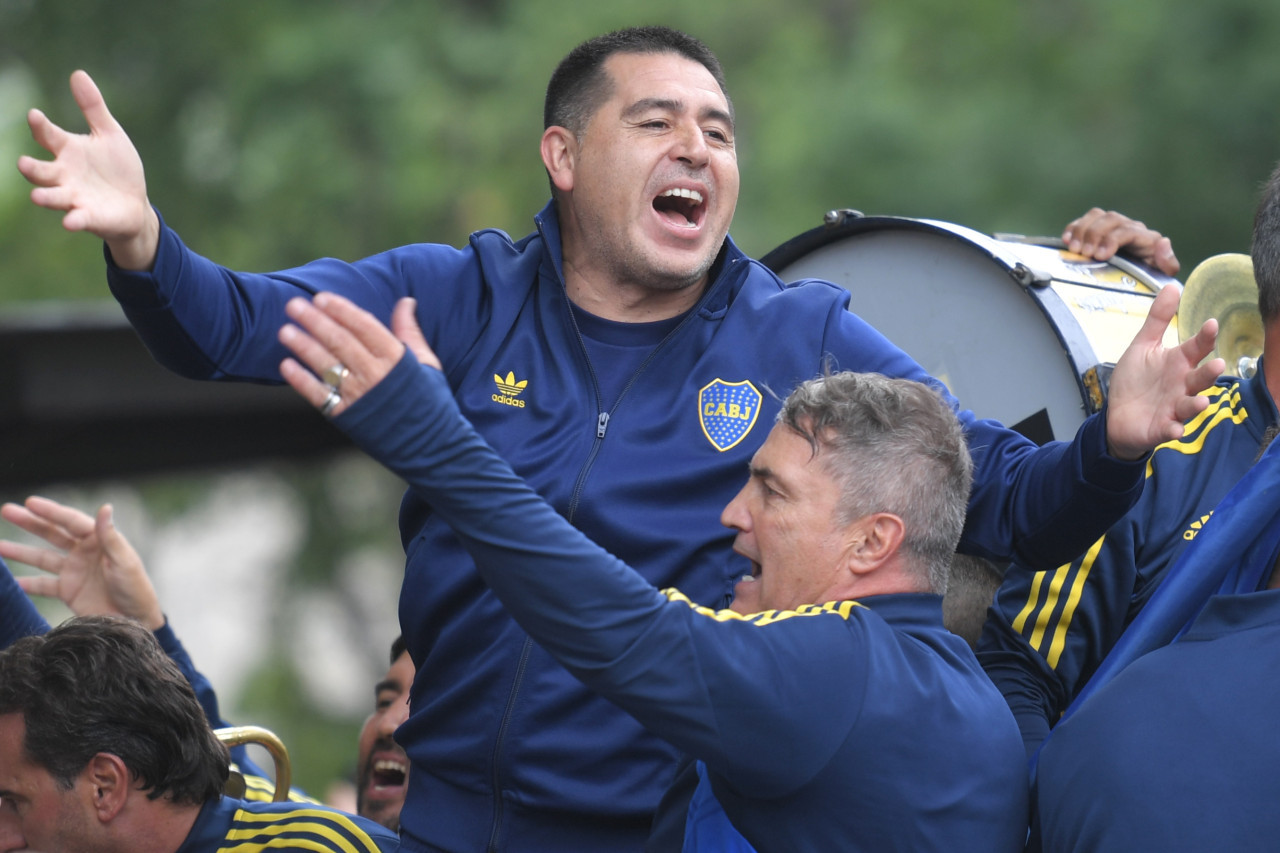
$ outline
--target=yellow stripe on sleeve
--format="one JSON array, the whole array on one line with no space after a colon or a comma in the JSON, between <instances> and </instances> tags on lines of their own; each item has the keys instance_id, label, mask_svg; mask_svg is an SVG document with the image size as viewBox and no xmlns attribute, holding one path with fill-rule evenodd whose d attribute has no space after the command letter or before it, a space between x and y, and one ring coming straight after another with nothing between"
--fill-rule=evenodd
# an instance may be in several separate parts
<instances>
[{"instance_id":1,"label":"yellow stripe on sleeve","mask_svg":"<svg viewBox=\"0 0 1280 853\"><path fill-rule=\"evenodd\" d=\"M288 839L274 839L265 843L258 843L248 842L232 846L220 847L220 853L255 853L272 848L286 847L290 849L310 850L319 853L333 853L335 848L330 844L314 839L296 838Z\"/></svg>"},{"instance_id":2,"label":"yellow stripe on sleeve","mask_svg":"<svg viewBox=\"0 0 1280 853\"><path fill-rule=\"evenodd\" d=\"M1065 646L1066 634L1082 595L1083 587L1099 554L1103 540L1099 539L1086 555L1072 583L1066 604L1054 630L1053 639L1046 660L1051 669L1055 669Z\"/></svg>"},{"instance_id":3,"label":"yellow stripe on sleeve","mask_svg":"<svg viewBox=\"0 0 1280 853\"><path fill-rule=\"evenodd\" d=\"M1056 606L1061 589L1069 575L1072 564L1066 564L1054 571L1052 580L1049 586L1047 597L1038 614L1029 642L1035 648L1039 650L1051 616Z\"/></svg>"},{"instance_id":4,"label":"yellow stripe on sleeve","mask_svg":"<svg viewBox=\"0 0 1280 853\"><path fill-rule=\"evenodd\" d=\"M239 808L233 820L233 827L227 834L222 853L251 853L272 848L291 847L347 853L378 853L380 847L346 813L325 809L301 808L288 811L255 812ZM280 838L283 833L309 833L319 838Z\"/></svg>"},{"instance_id":5,"label":"yellow stripe on sleeve","mask_svg":"<svg viewBox=\"0 0 1280 853\"><path fill-rule=\"evenodd\" d=\"M269 778L247 774L243 775L246 785L246 790L243 799L255 802L270 802L274 800L275 788L274 782ZM290 789L287 799L292 802L318 804L318 800Z\"/></svg>"},{"instance_id":6,"label":"yellow stripe on sleeve","mask_svg":"<svg viewBox=\"0 0 1280 853\"><path fill-rule=\"evenodd\" d=\"M1034 573L1031 589L1026 603L1015 619L1012 624L1015 631L1022 633L1027 619L1034 610L1039 599L1041 587L1045 577L1050 573L1044 570Z\"/></svg>"},{"instance_id":7,"label":"yellow stripe on sleeve","mask_svg":"<svg viewBox=\"0 0 1280 853\"><path fill-rule=\"evenodd\" d=\"M1028 643L1043 655L1051 668L1055 669L1065 648L1067 632L1083 594L1084 585L1101 551L1105 535L1094 543L1080 560L1080 566L1071 580L1063 610L1056 620L1052 618L1074 564L1068 563L1051 572L1043 571L1035 573L1026 603L1011 624L1014 630L1026 636L1028 624L1034 617ZM1165 449L1188 455L1195 455L1202 451L1209 433L1221 423L1241 424L1248 419L1248 412L1241 404L1238 382L1226 388L1214 387L1200 393L1211 399L1210 406L1186 423L1182 437L1158 445L1147 462L1145 476L1152 477L1154 456ZM1050 573L1052 577L1044 603L1039 604L1042 588ZM1052 629L1048 652L1043 647L1052 621Z\"/></svg>"},{"instance_id":8,"label":"yellow stripe on sleeve","mask_svg":"<svg viewBox=\"0 0 1280 853\"><path fill-rule=\"evenodd\" d=\"M796 610L769 610L758 613L744 615L728 609L717 610L694 603L676 588L668 588L660 591L672 602L686 604L697 613L720 622L743 621L762 626L774 623L798 616L810 616L831 613L847 620L855 607L866 607L855 601L835 601L822 604L808 604L799 606Z\"/></svg>"},{"instance_id":9,"label":"yellow stripe on sleeve","mask_svg":"<svg viewBox=\"0 0 1280 853\"><path fill-rule=\"evenodd\" d=\"M1189 455L1195 455L1202 450L1208 435L1214 427L1223 422L1229 422L1238 425L1248 420L1248 411L1241 406L1241 401L1238 383L1221 394L1217 400L1185 425L1183 437L1159 444L1146 464L1146 476L1150 477L1153 471L1153 461L1157 452L1166 449Z\"/></svg>"}]
</instances>

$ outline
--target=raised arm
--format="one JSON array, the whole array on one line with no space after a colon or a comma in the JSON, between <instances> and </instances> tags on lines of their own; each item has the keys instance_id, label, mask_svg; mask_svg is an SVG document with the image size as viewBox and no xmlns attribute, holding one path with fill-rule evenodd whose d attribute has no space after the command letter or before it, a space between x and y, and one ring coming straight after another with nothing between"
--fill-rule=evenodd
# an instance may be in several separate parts
<instances>
[{"instance_id":1,"label":"raised arm","mask_svg":"<svg viewBox=\"0 0 1280 853\"><path fill-rule=\"evenodd\" d=\"M49 499L32 496L22 505L8 503L0 508L0 517L48 543L49 549L0 539L0 556L41 569L46 575L21 577L18 582L28 594L60 599L77 615L118 615L133 619L154 632L166 623L155 590L137 552L115 526L111 505L103 505L94 517Z\"/></svg>"},{"instance_id":2,"label":"raised arm","mask_svg":"<svg viewBox=\"0 0 1280 853\"><path fill-rule=\"evenodd\" d=\"M55 124L41 110L31 109L27 118L34 140L54 157L49 161L23 156L18 159L18 170L35 186L30 197L36 205L65 212L62 225L70 231L89 231L105 241L117 265L126 270L147 270L152 266L158 246L159 220L148 200L142 161L135 147L108 109L98 88L86 71L75 71L70 78L71 91L87 122L88 134L73 133Z\"/></svg>"},{"instance_id":3,"label":"raised arm","mask_svg":"<svg viewBox=\"0 0 1280 853\"><path fill-rule=\"evenodd\" d=\"M1141 499L1120 522L1073 560L1047 571L1034 571L1015 564L1008 568L978 646L978 659L1005 696L1018 720L1031 753L1089 681L1186 548L1198 542L1207 518L1218 517L1220 503L1253 462L1271 403L1260 381L1222 381L1205 395L1210 407L1186 424L1184 437L1158 447L1146 465L1148 474Z\"/></svg>"},{"instance_id":4,"label":"raised arm","mask_svg":"<svg viewBox=\"0 0 1280 853\"><path fill-rule=\"evenodd\" d=\"M116 615L133 619L149 629L192 686L213 727L227 725L220 717L216 695L210 683L197 669L168 623L141 557L115 525L111 505L103 505L94 517L50 499L32 496L21 505L9 503L0 508L0 517L46 542L50 547L35 546L8 540L0 540L0 556L36 567L47 574L16 579L28 595L60 599L75 615Z\"/></svg>"},{"instance_id":5,"label":"raised arm","mask_svg":"<svg viewBox=\"0 0 1280 853\"><path fill-rule=\"evenodd\" d=\"M148 628L191 685L212 727L219 728L230 725L221 718L216 693L207 678L196 669L191 657L167 621L142 559L122 533L115 527L111 505L103 505L94 517L50 499L32 496L21 505L9 503L0 508L0 516L50 545L46 548L0 539L0 555L42 569L46 576L23 576L16 581L27 594L60 599L76 615L116 615L131 618ZM252 760L246 748L242 745L231 748L231 757L236 769L246 778L246 799L269 800L274 794L274 783ZM293 788L289 799L311 801L304 792ZM0 575L0 614L4 608L2 575Z\"/></svg>"},{"instance_id":6,"label":"raised arm","mask_svg":"<svg viewBox=\"0 0 1280 853\"><path fill-rule=\"evenodd\" d=\"M401 339L419 361L431 359L430 350L413 328L397 328L398 340L372 316L333 294L319 294L313 302L291 300L289 314L301 327L284 326L280 338L297 355L280 366L287 381L381 463L400 476L449 523L474 558L478 572L515 620L582 683L617 704L656 734L734 778L741 789L772 797L794 789L825 767L857 714L869 650L883 644L850 642L850 632L869 630L852 602L839 608L842 619L815 605L813 618L776 618L773 611L750 616L698 607L674 589L659 591L628 566L586 538L512 472L460 414L442 374L414 363ZM789 737L759 742L758 731L788 725ZM412 320L412 303L401 303L393 316ZM834 669L847 673L836 685L825 677ZM797 724L796 714L811 715L814 725ZM827 650L821 654L796 654L812 645ZM778 703L778 696L814 698Z\"/></svg>"}]
</instances>

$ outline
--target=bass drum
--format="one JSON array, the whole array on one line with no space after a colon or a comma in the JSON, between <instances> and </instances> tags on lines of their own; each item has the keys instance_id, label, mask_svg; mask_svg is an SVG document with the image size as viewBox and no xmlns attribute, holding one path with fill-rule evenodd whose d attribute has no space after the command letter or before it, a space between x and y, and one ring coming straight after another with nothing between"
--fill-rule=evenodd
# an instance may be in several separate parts
<instances>
[{"instance_id":1,"label":"bass drum","mask_svg":"<svg viewBox=\"0 0 1280 853\"><path fill-rule=\"evenodd\" d=\"M1068 252L1059 239L985 234L951 223L913 218L863 216L855 211L833 211L825 216L828 224L800 235L767 254L761 261L787 282L818 277L850 290L850 308L945 383L962 404L981 417L998 419L1037 442L1071 438L1086 417L1102 407L1112 367L1141 326L1158 289L1178 281L1121 257L1102 263ZM1176 326L1164 336L1167 346L1178 345Z\"/></svg>"}]
</instances>

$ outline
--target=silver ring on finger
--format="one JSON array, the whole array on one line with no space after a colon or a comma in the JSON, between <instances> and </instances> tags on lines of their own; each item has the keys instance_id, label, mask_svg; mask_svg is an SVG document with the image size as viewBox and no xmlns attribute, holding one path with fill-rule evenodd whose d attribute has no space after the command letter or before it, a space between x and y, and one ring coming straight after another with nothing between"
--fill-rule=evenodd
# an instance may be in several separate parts
<instances>
[{"instance_id":1,"label":"silver ring on finger","mask_svg":"<svg viewBox=\"0 0 1280 853\"><path fill-rule=\"evenodd\" d=\"M324 371L321 377L322 381L333 388L337 392L339 391L342 383L350 374L350 370L340 362L333 365Z\"/></svg>"},{"instance_id":2,"label":"silver ring on finger","mask_svg":"<svg viewBox=\"0 0 1280 853\"><path fill-rule=\"evenodd\" d=\"M320 408L321 415L328 416L341 401L342 399L337 389L331 386L328 395Z\"/></svg>"}]
</instances>

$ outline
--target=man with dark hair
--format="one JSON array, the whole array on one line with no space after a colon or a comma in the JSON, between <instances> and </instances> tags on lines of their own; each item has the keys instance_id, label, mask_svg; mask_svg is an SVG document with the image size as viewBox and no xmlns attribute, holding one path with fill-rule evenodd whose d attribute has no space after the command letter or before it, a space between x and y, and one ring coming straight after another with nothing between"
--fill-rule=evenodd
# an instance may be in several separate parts
<instances>
[{"instance_id":1,"label":"man with dark hair","mask_svg":"<svg viewBox=\"0 0 1280 853\"><path fill-rule=\"evenodd\" d=\"M555 70L547 86L544 104L544 130L554 127L566 128L578 139L583 136L592 117L607 98L613 94L614 81L604 67L606 61L616 54L647 55L675 54L700 64L709 72L725 98L728 123L733 123L733 109L722 67L714 53L700 41L683 33L663 27L648 26L617 31L583 42L567 54Z\"/></svg>"},{"instance_id":2,"label":"man with dark hair","mask_svg":"<svg viewBox=\"0 0 1280 853\"><path fill-rule=\"evenodd\" d=\"M140 556L115 524L111 505L102 506L95 517L46 498L31 496L22 505L7 503L0 507L0 517L47 542L50 549L0 538L0 556L39 567L45 574L15 579L0 559L0 649L21 637L48 632L50 626L33 608L27 595L57 598L76 615L116 615L129 618L150 630L193 688L211 726L219 728L231 725L221 718L217 696L210 682L199 672L167 620ZM408 778L408 758L391 735L408 714L408 696L415 671L402 637L396 637L391 646L391 667L374 688L374 709L363 725L357 743L357 814L397 831ZM232 769L245 779L244 799L273 800L276 786L250 759L243 746L232 747ZM294 789L290 798L305 802L316 801Z\"/></svg>"},{"instance_id":3,"label":"man with dark hair","mask_svg":"<svg viewBox=\"0 0 1280 853\"><path fill-rule=\"evenodd\" d=\"M0 725L7 736L3 743L21 748L4 750L0 766L9 770L23 758L46 769L59 789L71 790L87 766L92 780L117 775L127 784L134 779L151 800L164 800L175 806L197 806L220 795L227 776L225 749L214 735L184 678L146 631L130 621L105 617L87 617L68 621L61 630L20 640L0 655Z\"/></svg>"},{"instance_id":4,"label":"man with dark hair","mask_svg":"<svg viewBox=\"0 0 1280 853\"><path fill-rule=\"evenodd\" d=\"M399 840L385 828L325 807L290 803L266 804L226 798L222 793L228 774L228 753L213 733L190 685L147 630L127 618L74 617L46 634L23 638L0 653L0 837L7 851L31 847L46 853L95 853L108 850L135 853L192 853L222 849L231 840L244 851L264 848L353 853L397 850Z\"/></svg>"},{"instance_id":5,"label":"man with dark hair","mask_svg":"<svg viewBox=\"0 0 1280 853\"><path fill-rule=\"evenodd\" d=\"M1258 208L1255 215L1251 253L1255 280L1259 290L1259 308L1265 327L1269 328L1280 316L1280 164L1278 164L1263 187Z\"/></svg>"},{"instance_id":6,"label":"man with dark hair","mask_svg":"<svg viewBox=\"0 0 1280 853\"><path fill-rule=\"evenodd\" d=\"M586 42L558 74L549 114L579 127L549 125L539 147L555 196L522 241L492 230L476 232L464 249L417 243L349 264L331 258L276 274L245 274L222 267L189 250L149 204L140 158L86 73L72 74L72 89L93 133L73 136L33 110L28 117L34 137L55 159L20 158L35 204L65 211L64 227L93 233L107 241L109 285L148 347L164 365L193 378L277 381L284 350L276 339L288 300L326 290L344 294L399 330L420 323L439 353L464 413L528 483L588 536L626 560L658 587L677 586L697 602L724 603L746 567L716 519L779 406L769 393L820 374L824 364L940 384L848 309L849 292L823 281L786 286L727 237L739 190L732 109L709 51L686 35L658 27L621 31ZM401 830L412 849L636 849L649 831L652 812L673 771L674 750L574 680L519 628L477 576L465 550L427 503L410 491L399 515L407 557L400 623L417 670L410 718L398 733L414 766ZM1141 486L1142 456L1205 403L1192 395L1221 371L1220 362L1194 367L1213 345L1212 322L1179 350L1164 350L1159 342L1177 299L1171 289L1157 298L1148 324L1114 370L1106 414L1088 420L1073 443L1038 447L1010 430L955 407L975 456L976 476L961 549L997 559L1052 565L1078 552L1132 504ZM339 411L348 389L346 367L335 363L323 369L331 387L326 410ZM1133 247L1153 251L1161 236L1142 228Z\"/></svg>"},{"instance_id":7,"label":"man with dark hair","mask_svg":"<svg viewBox=\"0 0 1280 853\"><path fill-rule=\"evenodd\" d=\"M1267 429L1279 420L1275 401L1280 393L1280 168L1266 185L1255 218L1252 265L1263 325L1264 353L1251 377L1223 377L1203 395L1210 405L1187 423L1182 437L1158 445L1147 465L1147 484L1138 504L1108 532L1070 562L1044 570L1016 563L1008 568L978 644L979 660L1006 697L1019 722L1029 759L1033 757L1061 716L1079 695L1125 631L1165 579L1167 572L1214 514L1215 508L1251 465ZM1081 236L1089 233L1092 223L1072 223Z\"/></svg>"},{"instance_id":8,"label":"man with dark hair","mask_svg":"<svg viewBox=\"0 0 1280 853\"><path fill-rule=\"evenodd\" d=\"M357 813L398 832L409 777L409 760L403 749L394 739L394 732L409 716L409 695L415 672L414 665L402 635L398 636L391 646L389 670L374 687L375 707L362 726L358 740L357 769Z\"/></svg>"},{"instance_id":9,"label":"man with dark hair","mask_svg":"<svg viewBox=\"0 0 1280 853\"><path fill-rule=\"evenodd\" d=\"M288 326L281 336L307 366L340 360L350 368L348 402L334 423L435 507L474 556L479 574L533 638L585 684L701 763L683 849L725 851L738 833L757 850L836 851L1017 851L1025 839L1027 782L1016 726L967 645L942 625L941 596L964 519L973 468L963 430L939 392L918 382L847 372L808 380L789 394L767 438L750 462L749 479L720 516L753 571L738 582L731 610L700 607L677 589L657 590L626 564L589 541L515 476L460 415L441 372L417 363L439 364L421 338L411 338L412 354L368 313L338 297L322 293L313 303L293 299L288 311L301 328ZM281 366L284 378L318 408L328 391L292 359Z\"/></svg>"}]
</instances>

